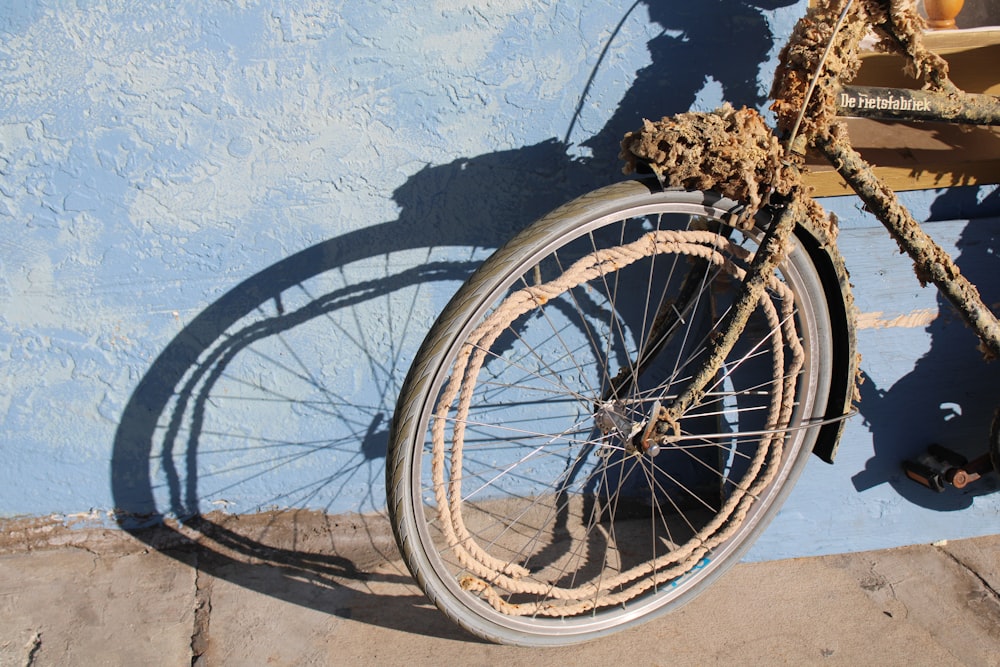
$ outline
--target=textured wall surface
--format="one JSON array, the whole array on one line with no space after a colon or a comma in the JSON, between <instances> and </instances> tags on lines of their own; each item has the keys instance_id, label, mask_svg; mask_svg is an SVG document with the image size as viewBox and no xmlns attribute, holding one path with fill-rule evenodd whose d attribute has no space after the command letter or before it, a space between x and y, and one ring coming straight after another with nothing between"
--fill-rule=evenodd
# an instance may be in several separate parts
<instances>
[{"instance_id":1,"label":"textured wall surface","mask_svg":"<svg viewBox=\"0 0 1000 667\"><path fill-rule=\"evenodd\" d=\"M804 0L582 1L426 2L418 12L391 0L151 2L9 0L0 9L0 342L4 372L0 397L0 515L181 515L218 509L241 513L293 506L337 512L382 510L385 438L395 396L416 345L459 281L514 230L574 195L618 177L617 140L641 119L729 101L763 108L778 46L805 4ZM872 453L872 430L858 417L848 434L862 442L843 468L817 468L813 486L848 503L899 509L903 516L949 516L889 484L849 485ZM913 195L917 217L974 217L993 196L991 189ZM837 537L821 545L776 539L760 557L846 549L842 536L871 531L846 506ZM933 334L910 326L913 355L888 363L870 355L882 389L914 367ZM971 517L959 532L975 535L998 504L990 495L963 498L960 515ZM868 250L870 221L850 203L830 202L840 209L856 252ZM794 533L821 503L796 491L783 530ZM911 313L911 304L879 304L868 311ZM890 539L902 543L927 537L905 532ZM947 229L954 241L966 227Z\"/></svg>"}]
</instances>

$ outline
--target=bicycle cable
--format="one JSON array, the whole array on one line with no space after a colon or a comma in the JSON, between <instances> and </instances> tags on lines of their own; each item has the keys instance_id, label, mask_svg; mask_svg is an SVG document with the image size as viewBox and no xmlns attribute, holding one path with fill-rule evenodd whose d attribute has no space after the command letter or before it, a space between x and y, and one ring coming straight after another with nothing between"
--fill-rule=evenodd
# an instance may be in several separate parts
<instances>
[{"instance_id":1,"label":"bicycle cable","mask_svg":"<svg viewBox=\"0 0 1000 667\"><path fill-rule=\"evenodd\" d=\"M563 140L563 145L568 145L573 131L582 112L585 101L593 84L599 70L609 50L612 43L621 30L628 18L642 0L635 0L635 2L630 6L612 31L608 40L602 49L587 81L585 85L576 109L570 123Z\"/></svg>"}]
</instances>

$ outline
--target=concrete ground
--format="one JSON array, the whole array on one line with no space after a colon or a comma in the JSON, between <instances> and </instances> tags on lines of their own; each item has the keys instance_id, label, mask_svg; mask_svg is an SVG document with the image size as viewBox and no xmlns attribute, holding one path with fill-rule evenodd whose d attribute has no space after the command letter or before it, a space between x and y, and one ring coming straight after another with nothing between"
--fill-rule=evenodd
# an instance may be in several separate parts
<instances>
[{"instance_id":1,"label":"concrete ground","mask_svg":"<svg viewBox=\"0 0 1000 667\"><path fill-rule=\"evenodd\" d=\"M0 665L409 665L732 665L1000 665L1000 535L884 551L739 565L696 601L668 616L596 643L541 651L483 644L453 626L427 602L398 561L384 522L374 519L331 520L322 516L270 516L256 522L233 517L193 528L157 530L135 535L92 528L67 529L59 521L23 523L0 521Z\"/></svg>"}]
</instances>

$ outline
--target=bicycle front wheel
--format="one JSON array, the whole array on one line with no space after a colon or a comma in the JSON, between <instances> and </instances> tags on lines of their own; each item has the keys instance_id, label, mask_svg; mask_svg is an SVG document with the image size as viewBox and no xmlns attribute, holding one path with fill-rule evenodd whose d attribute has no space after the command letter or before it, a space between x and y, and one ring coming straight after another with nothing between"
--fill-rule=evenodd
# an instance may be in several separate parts
<instances>
[{"instance_id":1,"label":"bicycle front wheel","mask_svg":"<svg viewBox=\"0 0 1000 667\"><path fill-rule=\"evenodd\" d=\"M387 462L389 508L402 556L427 595L452 619L481 638L526 646L561 645L592 639L651 618L690 599L743 554L774 513L811 451L824 412L831 374L831 326L821 281L806 252L795 243L703 398L689 409L666 444L647 450L637 444L652 415L685 388L738 291L761 234L734 226L740 205L705 192L659 191L655 185L631 180L587 194L530 226L497 251L457 293L428 335L410 371L397 405Z\"/></svg>"}]
</instances>

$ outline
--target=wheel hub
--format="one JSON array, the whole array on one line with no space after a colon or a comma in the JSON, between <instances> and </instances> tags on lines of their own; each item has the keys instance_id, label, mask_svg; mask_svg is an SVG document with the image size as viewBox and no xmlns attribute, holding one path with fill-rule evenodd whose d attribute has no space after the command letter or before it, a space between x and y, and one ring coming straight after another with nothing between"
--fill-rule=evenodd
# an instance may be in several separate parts
<instances>
[{"instance_id":1,"label":"wheel hub","mask_svg":"<svg viewBox=\"0 0 1000 667\"><path fill-rule=\"evenodd\" d=\"M659 401L655 401L650 412L651 417L635 421L630 418L630 411L622 400L600 403L595 413L595 423L605 438L604 442L597 452L599 456L607 457L617 448L623 448L626 454L635 455L648 454L653 457L660 452L660 446L654 442L647 445L648 435L655 430L656 421L655 417L660 411Z\"/></svg>"}]
</instances>

